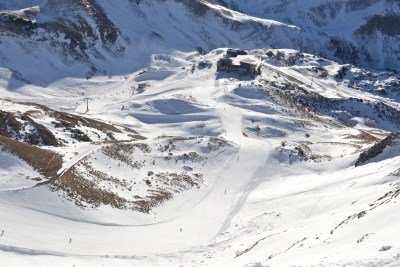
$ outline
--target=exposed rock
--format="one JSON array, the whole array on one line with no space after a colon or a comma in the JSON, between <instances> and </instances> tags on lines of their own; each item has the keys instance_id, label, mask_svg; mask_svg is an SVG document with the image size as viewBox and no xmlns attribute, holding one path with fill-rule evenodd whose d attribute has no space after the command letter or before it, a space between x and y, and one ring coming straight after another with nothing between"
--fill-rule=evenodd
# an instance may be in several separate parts
<instances>
[{"instance_id":1,"label":"exposed rock","mask_svg":"<svg viewBox=\"0 0 400 267\"><path fill-rule=\"evenodd\" d=\"M372 159L383 153L386 148L388 147L399 146L400 144L400 132L396 132L391 134L387 137L373 146L369 149L361 154L358 159L355 165L355 166L359 166Z\"/></svg>"}]
</instances>

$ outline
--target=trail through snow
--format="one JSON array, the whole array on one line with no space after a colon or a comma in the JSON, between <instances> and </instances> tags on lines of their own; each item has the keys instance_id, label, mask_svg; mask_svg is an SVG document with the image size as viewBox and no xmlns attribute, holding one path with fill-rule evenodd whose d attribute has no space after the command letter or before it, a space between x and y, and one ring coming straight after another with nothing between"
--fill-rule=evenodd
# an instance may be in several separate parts
<instances>
[{"instance_id":1,"label":"trail through snow","mask_svg":"<svg viewBox=\"0 0 400 267\"><path fill-rule=\"evenodd\" d=\"M121 81L121 77L110 87L88 95L91 99L89 116L133 128L148 139L134 142L148 144L152 150L148 153L151 160L157 157L164 159L147 169L127 171L107 158L96 157L107 144L72 144L68 147L53 148L65 156L61 175L92 153L94 164L102 165L104 172L122 170L117 176L123 179L135 176L133 190L123 191L130 197L139 199L140 184L149 179L148 171L193 174L204 174L201 186L174 195L174 199L163 203L146 214L128 210L115 209L105 205L94 209L77 207L74 203L44 187L31 187L36 183L26 182L16 190L3 191L0 197L0 217L5 218L0 224L0 233L4 228L5 232L0 238L0 258L3 254L9 262L19 255L40 255L39 266L49 258L70 265L77 258L77 266L86 261L92 266L100 262L108 266L136 263L141 266L258 266L249 264L254 261L273 266L312 265L325 265L325 258L332 262L356 262L354 255L361 250L360 260L397 259L398 241L395 237L399 215L395 211L399 201L392 195L398 188L399 160L395 158L355 168L354 163L359 152L366 147L358 138L363 133L356 128L335 128L321 122L293 116L268 95L268 85L263 84L263 78L249 79L215 74L216 68L197 70L188 74L188 65L181 64L170 77L157 79L157 72L149 74L148 87L142 92L132 95L128 89L138 80L134 74ZM335 80L314 79L290 68L271 65L265 73L267 79L305 84L307 90L319 93L327 98L351 97L361 94L365 99L372 100L382 97L336 85ZM206 159L197 163L174 160L174 156L180 156L187 152L197 151ZM319 161L300 156L296 149L300 143L306 146ZM69 102L69 110L84 111L85 105L74 101ZM177 147L162 150L160 146L172 140ZM379 250L383 246L393 246L390 250L383 252ZM20 169L35 178L35 173L27 173L25 164ZM214 63L220 55L209 55ZM138 150L135 159L140 160L142 154ZM4 185L14 189L14 183ZM356 242L366 235L365 241ZM26 260L18 257L18 263Z\"/></svg>"},{"instance_id":2,"label":"trail through snow","mask_svg":"<svg viewBox=\"0 0 400 267\"><path fill-rule=\"evenodd\" d=\"M144 255L164 253L171 253L197 246L205 245L228 227L233 216L238 212L257 182L256 176L260 176L260 166L264 166L268 158L270 146L266 141L245 137L242 131L242 114L239 109L230 105L216 102L213 98L213 94L221 94L221 88L211 83L207 86L197 87L192 93L199 102L210 106L220 118L224 130L223 137L238 147L238 152L225 162L221 162L219 168L210 171L215 178L204 198L188 211L175 218L147 225L125 226L88 224L84 222L74 221L59 217L50 217L46 214L27 209L19 213L9 213L16 222L27 217L31 218L30 223L23 229L13 229L12 225L8 226L9 231L19 231L35 240L37 249L53 254L64 253L75 255ZM94 151L94 147L87 147L83 149L77 149L76 153L64 166L62 172L74 165L81 159ZM46 232L34 230L40 228L42 220L47 220L50 226ZM72 237L67 232L61 235L57 232L63 228L63 224L68 224ZM128 246L123 242L128 236L136 241ZM8 245L18 247L18 240L8 240ZM52 242L48 242L47 238L49 235L53 236ZM159 240L160 244L154 247L154 240ZM72 243L68 244L68 238L72 238ZM4 205L2 211L8 210ZM103 234L111 231L111 235Z\"/></svg>"}]
</instances>

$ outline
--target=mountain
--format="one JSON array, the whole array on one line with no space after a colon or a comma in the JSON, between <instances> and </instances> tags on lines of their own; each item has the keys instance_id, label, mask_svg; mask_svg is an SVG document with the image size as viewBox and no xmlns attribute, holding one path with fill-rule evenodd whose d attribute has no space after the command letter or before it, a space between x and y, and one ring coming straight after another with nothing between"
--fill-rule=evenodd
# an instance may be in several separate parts
<instances>
[{"instance_id":1,"label":"mountain","mask_svg":"<svg viewBox=\"0 0 400 267\"><path fill-rule=\"evenodd\" d=\"M296 47L298 49L345 62L378 68L388 68L398 70L400 54L399 48L400 34L400 29L394 25L400 24L400 2L395 0L348 0L344 1L340 0L324 1L314 0L305 2L294 0L285 1L277 0L266 1L258 0L249 2L242 0L215 1L239 11L256 17L272 19L290 25L295 25L305 32L317 36L315 39L322 41L320 46L316 48L309 44L303 47Z\"/></svg>"},{"instance_id":2,"label":"mountain","mask_svg":"<svg viewBox=\"0 0 400 267\"><path fill-rule=\"evenodd\" d=\"M145 67L151 54L178 51L192 51L199 47L207 51L220 47L244 45L249 48L268 44L278 46L289 44L296 39L300 29L273 21L255 18L229 11L219 6L207 5L201 1L133 1L123 0L116 3L108 1L49 0L47 1L27 1L23 4L2 3L5 9L1 14L0 26L3 33L1 48L2 65L7 69L11 76L23 81L28 81L43 87L64 76L89 78L95 75L122 75ZM16 59L18 54L25 54L24 59L30 64L24 64ZM47 72L44 78L41 72ZM43 69L44 64L49 67Z\"/></svg>"},{"instance_id":3,"label":"mountain","mask_svg":"<svg viewBox=\"0 0 400 267\"><path fill-rule=\"evenodd\" d=\"M6 1L0 2L1 12L0 26L3 33L1 48L1 63L14 77L43 86L61 78L60 73L76 77L90 77L97 74L110 75L129 73L146 65L151 54L174 50L191 51L199 47L207 51L220 47L262 48L267 47L292 48L347 63L351 63L365 67L399 69L399 33L394 26L399 21L399 1L332 1L322 4L318 1L308 1L306 5L297 1L254 1L250 4L243 1L227 1L219 2L222 6L206 1L139 1L125 0L112 3L108 1L78 0L59 1L55 0L45 1L20 1L13 3ZM18 61L16 55L25 54L28 64ZM48 73L45 78L41 77L39 70ZM234 11L228 8L233 7L241 12ZM50 66L43 70L43 65ZM18 83L12 87L19 87Z\"/></svg>"},{"instance_id":4,"label":"mountain","mask_svg":"<svg viewBox=\"0 0 400 267\"><path fill-rule=\"evenodd\" d=\"M126 266L396 266L400 264L399 222L400 164L398 151L400 124L400 88L398 32L396 26L399 9L399 1L370 1L186 0L30 0L12 1L0 0L0 216L0 262L7 266Z\"/></svg>"}]
</instances>

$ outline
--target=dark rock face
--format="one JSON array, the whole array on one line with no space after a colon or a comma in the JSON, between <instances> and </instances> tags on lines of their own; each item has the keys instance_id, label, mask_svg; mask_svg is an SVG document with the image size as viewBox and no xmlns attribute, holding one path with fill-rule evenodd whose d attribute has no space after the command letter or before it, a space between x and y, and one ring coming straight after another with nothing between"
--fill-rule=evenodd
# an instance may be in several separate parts
<instances>
[{"instance_id":1,"label":"dark rock face","mask_svg":"<svg viewBox=\"0 0 400 267\"><path fill-rule=\"evenodd\" d=\"M381 1L382 0L349 0L346 4L346 9L349 11L358 11L363 10L374 5L375 4Z\"/></svg>"},{"instance_id":2,"label":"dark rock face","mask_svg":"<svg viewBox=\"0 0 400 267\"><path fill-rule=\"evenodd\" d=\"M368 161L369 160L374 158L383 153L386 148L389 147L393 146L400 145L400 132L396 132L391 134L387 137L378 143L376 144L368 150L362 153L359 157L355 165L356 167L361 165Z\"/></svg>"},{"instance_id":3,"label":"dark rock face","mask_svg":"<svg viewBox=\"0 0 400 267\"><path fill-rule=\"evenodd\" d=\"M367 63L371 63L372 59L369 53L366 49L361 46L357 46L341 38L333 37L327 44L330 49L335 57L336 58L346 62L350 62L354 64L359 64L363 62Z\"/></svg>"},{"instance_id":4,"label":"dark rock face","mask_svg":"<svg viewBox=\"0 0 400 267\"><path fill-rule=\"evenodd\" d=\"M21 114L17 114L6 112L0 110L0 136L12 137L13 138L27 143L33 145L41 145L58 147L60 144L52 132L42 125L36 122L25 113ZM30 127L30 131L25 131L26 127Z\"/></svg>"},{"instance_id":5,"label":"dark rock face","mask_svg":"<svg viewBox=\"0 0 400 267\"><path fill-rule=\"evenodd\" d=\"M365 34L370 35L377 31L382 33L383 34L393 37L400 35L400 16L396 15L386 15L384 16L380 15L376 15L369 19L367 23L361 27L358 31L358 33L363 35Z\"/></svg>"},{"instance_id":6,"label":"dark rock face","mask_svg":"<svg viewBox=\"0 0 400 267\"><path fill-rule=\"evenodd\" d=\"M204 2L189 0L175 0L185 5L187 8L197 16L204 16L209 10L208 6L203 3Z\"/></svg>"},{"instance_id":7,"label":"dark rock face","mask_svg":"<svg viewBox=\"0 0 400 267\"><path fill-rule=\"evenodd\" d=\"M118 30L112 22L108 17L106 13L98 3L94 0L76 0L74 1L86 8L91 16L92 16L97 26L101 41L104 45L111 44L115 44L118 38Z\"/></svg>"},{"instance_id":8,"label":"dark rock face","mask_svg":"<svg viewBox=\"0 0 400 267\"><path fill-rule=\"evenodd\" d=\"M0 23L1 31L11 35L16 36L28 37L32 36L37 28L39 27L38 24L32 21L22 19L10 14L0 14Z\"/></svg>"},{"instance_id":9,"label":"dark rock face","mask_svg":"<svg viewBox=\"0 0 400 267\"><path fill-rule=\"evenodd\" d=\"M40 43L49 45L53 49L58 49L63 58L71 57L75 60L80 61L87 61L93 55L100 54L96 47L98 43L109 52L115 53L119 53L125 49L116 43L119 37L119 31L108 17L105 10L94 0L48 0L41 8L41 13L38 15L46 18L37 20L35 14L28 17L21 17L12 13L0 13L0 31L13 37L32 38Z\"/></svg>"}]
</instances>

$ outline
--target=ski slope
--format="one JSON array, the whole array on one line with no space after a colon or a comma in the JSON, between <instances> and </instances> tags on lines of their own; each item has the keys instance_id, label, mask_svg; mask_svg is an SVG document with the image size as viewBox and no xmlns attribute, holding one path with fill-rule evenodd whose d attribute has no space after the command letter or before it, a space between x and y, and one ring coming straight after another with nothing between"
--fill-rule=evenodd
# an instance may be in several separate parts
<instances>
[{"instance_id":1,"label":"ski slope","mask_svg":"<svg viewBox=\"0 0 400 267\"><path fill-rule=\"evenodd\" d=\"M230 144L227 148L208 153L204 163L191 166L204 172L204 184L199 188L181 192L172 199L152 209L148 214L129 210L119 210L106 205L95 208L78 206L56 191L24 181L17 171L10 171L1 166L1 175L6 171L16 174L12 183L0 186L0 234L0 261L6 266L100 266L342 266L395 266L400 264L400 256L398 199L394 195L399 186L400 156L389 157L358 167L353 167L360 151L370 145L355 137L363 131L372 131L364 116L352 118L355 127L339 127L327 119L329 113L323 114L320 121L294 113L276 99L271 98L270 85L260 85L266 80L284 83L290 78L300 85L305 84L310 92L316 92L329 99L349 98L359 94L366 102L383 98L369 92L357 91L343 83L337 85L332 77L318 78L305 65L304 70L282 66L272 60L264 62L269 69L255 79L217 74L215 63L225 50L217 50L207 55L182 54L170 62L160 59L154 61L145 74L133 73L127 77L97 78L91 81L67 79L53 85L33 99L51 107L82 114L86 104L80 92L68 89L71 84L78 83L90 99L88 117L104 120L122 126L129 126L148 138L147 143L155 147L163 136L185 137L190 136L218 137ZM73 144L69 146L53 149L65 155L61 173L76 165L85 157L90 157L93 165L108 168L114 174L125 169L98 153L107 144ZM309 145L316 159L303 159L291 149L298 144ZM191 70L192 64L209 59L214 65L210 68ZM392 126L391 122L382 120L382 127L375 126L375 136L379 136ZM155 165L154 170L167 168L171 171L182 170L181 163L168 165ZM149 83L144 92L131 93L130 87L142 82ZM188 143L189 148L200 153L206 151L198 142ZM51 97L61 88L68 92L68 96ZM333 71L339 65L326 61L327 68ZM30 167L22 164L17 168L34 173ZM135 170L128 175L147 175L141 170ZM385 99L388 105L396 106L396 99ZM95 83L99 84L97 90L88 90ZM352 108L365 108L361 105ZM160 157L168 156L163 152Z\"/></svg>"}]
</instances>

